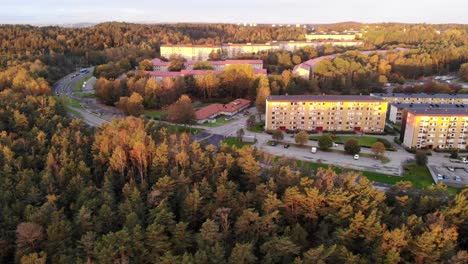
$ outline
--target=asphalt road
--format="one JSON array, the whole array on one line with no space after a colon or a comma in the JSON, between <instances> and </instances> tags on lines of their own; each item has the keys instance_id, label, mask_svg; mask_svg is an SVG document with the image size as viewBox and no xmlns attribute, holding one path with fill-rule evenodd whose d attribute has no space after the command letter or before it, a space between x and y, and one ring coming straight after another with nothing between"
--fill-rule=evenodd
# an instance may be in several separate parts
<instances>
[{"instance_id":1,"label":"asphalt road","mask_svg":"<svg viewBox=\"0 0 468 264\"><path fill-rule=\"evenodd\" d=\"M94 111L86 106L85 99L74 96L74 92L73 89L77 83L87 76L84 74L74 75L80 72L74 72L66 76L61 79L54 84L53 89L54 94L58 96L65 96L73 99L80 102L81 108L74 107L69 105L69 107L79 114L81 119L86 123L91 126L97 127L105 123L109 121L104 119L99 116L98 112ZM88 68L89 71L92 72L94 68Z\"/></svg>"}]
</instances>

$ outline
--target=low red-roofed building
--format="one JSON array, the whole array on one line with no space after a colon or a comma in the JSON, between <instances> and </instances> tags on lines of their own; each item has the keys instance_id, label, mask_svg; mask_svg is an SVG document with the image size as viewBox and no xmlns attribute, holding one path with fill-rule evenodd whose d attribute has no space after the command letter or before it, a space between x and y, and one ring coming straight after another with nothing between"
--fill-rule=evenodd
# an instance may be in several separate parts
<instances>
[{"instance_id":1,"label":"low red-roofed building","mask_svg":"<svg viewBox=\"0 0 468 264\"><path fill-rule=\"evenodd\" d=\"M227 104L218 104L220 103L213 104L203 107L196 111L196 118L198 123L205 123L212 119L213 119L221 115L229 116L229 117L234 115L242 111L250 106L251 101L244 99L237 99Z\"/></svg>"}]
</instances>

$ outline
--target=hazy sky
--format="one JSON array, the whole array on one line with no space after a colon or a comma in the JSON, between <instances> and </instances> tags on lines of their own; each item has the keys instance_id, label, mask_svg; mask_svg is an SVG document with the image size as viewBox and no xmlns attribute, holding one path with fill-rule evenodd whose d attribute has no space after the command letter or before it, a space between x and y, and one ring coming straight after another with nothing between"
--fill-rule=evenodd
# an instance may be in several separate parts
<instances>
[{"instance_id":1,"label":"hazy sky","mask_svg":"<svg viewBox=\"0 0 468 264\"><path fill-rule=\"evenodd\" d=\"M378 22L457 23L468 23L468 0L341 0L231 0L227 1L219 0L86 0L0 0L0 23L68 23L114 21L143 22L224 22L235 23L240 22L263 23L325 23L345 21Z\"/></svg>"}]
</instances>

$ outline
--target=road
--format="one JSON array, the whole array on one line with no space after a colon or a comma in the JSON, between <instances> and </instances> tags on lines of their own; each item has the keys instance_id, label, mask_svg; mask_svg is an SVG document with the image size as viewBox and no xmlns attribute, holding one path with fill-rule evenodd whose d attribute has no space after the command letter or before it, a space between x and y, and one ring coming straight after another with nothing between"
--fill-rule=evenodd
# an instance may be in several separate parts
<instances>
[{"instance_id":1,"label":"road","mask_svg":"<svg viewBox=\"0 0 468 264\"><path fill-rule=\"evenodd\" d=\"M104 115L102 111L100 111L98 107L94 107L93 100L95 103L96 99L92 98L83 98L76 96L73 90L76 84L85 78L90 76L77 71L70 74L64 77L55 83L53 87L53 91L55 95L60 96L64 96L79 102L81 106L81 108L76 107L68 105L74 112L79 114L81 119L90 126L97 127L104 123L108 123L110 119L101 117ZM87 69L92 73L93 69L92 67Z\"/></svg>"}]
</instances>

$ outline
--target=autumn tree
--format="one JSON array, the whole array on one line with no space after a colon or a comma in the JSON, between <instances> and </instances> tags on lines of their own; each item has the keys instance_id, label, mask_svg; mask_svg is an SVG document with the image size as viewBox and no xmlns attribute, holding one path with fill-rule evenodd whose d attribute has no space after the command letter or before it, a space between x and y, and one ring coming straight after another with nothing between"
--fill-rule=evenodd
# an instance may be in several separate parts
<instances>
[{"instance_id":1,"label":"autumn tree","mask_svg":"<svg viewBox=\"0 0 468 264\"><path fill-rule=\"evenodd\" d=\"M118 102L117 106L128 115L137 116L142 115L144 110L143 101L143 97L139 94L134 92L130 97L121 97L119 103Z\"/></svg>"},{"instance_id":2,"label":"autumn tree","mask_svg":"<svg viewBox=\"0 0 468 264\"><path fill-rule=\"evenodd\" d=\"M284 136L283 132L279 129L275 129L277 130L274 130L270 133L272 133L272 138L275 140L283 140Z\"/></svg>"},{"instance_id":3,"label":"autumn tree","mask_svg":"<svg viewBox=\"0 0 468 264\"><path fill-rule=\"evenodd\" d=\"M195 113L191 99L186 95L182 95L177 101L168 107L168 120L175 123L188 124L186 125L191 124L195 122Z\"/></svg>"},{"instance_id":4,"label":"autumn tree","mask_svg":"<svg viewBox=\"0 0 468 264\"><path fill-rule=\"evenodd\" d=\"M466 82L468 82L468 63L465 63L460 66L460 68L459 73L461 78Z\"/></svg>"},{"instance_id":5,"label":"autumn tree","mask_svg":"<svg viewBox=\"0 0 468 264\"><path fill-rule=\"evenodd\" d=\"M265 113L266 107L266 101L267 97L271 94L270 89L268 78L264 76L262 76L261 78L260 76L259 84L257 89L256 102L257 111L261 113Z\"/></svg>"},{"instance_id":6,"label":"autumn tree","mask_svg":"<svg viewBox=\"0 0 468 264\"><path fill-rule=\"evenodd\" d=\"M371 151L378 157L384 155L386 149L384 144L381 142L375 142L371 147Z\"/></svg>"},{"instance_id":7,"label":"autumn tree","mask_svg":"<svg viewBox=\"0 0 468 264\"><path fill-rule=\"evenodd\" d=\"M301 131L297 133L295 137L295 142L300 145L303 145L307 143L309 139L309 136L307 132L305 131Z\"/></svg>"},{"instance_id":8,"label":"autumn tree","mask_svg":"<svg viewBox=\"0 0 468 264\"><path fill-rule=\"evenodd\" d=\"M147 60L142 60L139 64L139 69L145 71L153 71L153 64L151 60L145 59Z\"/></svg>"}]
</instances>

